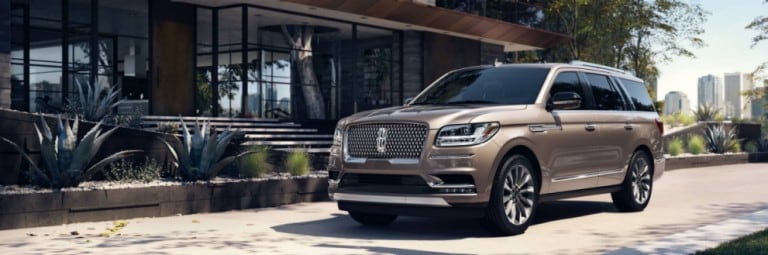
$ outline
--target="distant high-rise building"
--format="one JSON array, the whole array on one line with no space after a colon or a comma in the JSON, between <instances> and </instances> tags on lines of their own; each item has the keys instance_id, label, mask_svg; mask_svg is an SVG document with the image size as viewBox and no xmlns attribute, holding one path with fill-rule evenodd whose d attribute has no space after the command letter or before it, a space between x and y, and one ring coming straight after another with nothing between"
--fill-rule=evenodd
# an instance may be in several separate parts
<instances>
[{"instance_id":1,"label":"distant high-rise building","mask_svg":"<svg viewBox=\"0 0 768 255\"><path fill-rule=\"evenodd\" d=\"M705 105L714 106L719 109L723 107L723 93L722 78L710 74L710 75L703 76L698 79L698 105Z\"/></svg>"},{"instance_id":2,"label":"distant high-rise building","mask_svg":"<svg viewBox=\"0 0 768 255\"><path fill-rule=\"evenodd\" d=\"M730 118L739 118L748 119L752 117L751 110L751 106L749 100L742 96L742 92L753 88L750 74L736 72L734 73L725 73L724 76L725 113L725 115Z\"/></svg>"},{"instance_id":3,"label":"distant high-rise building","mask_svg":"<svg viewBox=\"0 0 768 255\"><path fill-rule=\"evenodd\" d=\"M686 94L682 92L678 91L671 91L665 96L664 103L664 109L663 113L666 115L670 115L679 112L685 114L690 114L691 110L690 109L690 102Z\"/></svg>"}]
</instances>

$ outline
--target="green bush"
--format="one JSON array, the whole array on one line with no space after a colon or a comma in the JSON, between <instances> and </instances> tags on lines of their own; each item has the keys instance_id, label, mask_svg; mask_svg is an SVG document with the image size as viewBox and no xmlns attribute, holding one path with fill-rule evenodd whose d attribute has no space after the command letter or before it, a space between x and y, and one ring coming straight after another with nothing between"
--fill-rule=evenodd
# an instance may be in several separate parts
<instances>
[{"instance_id":1,"label":"green bush","mask_svg":"<svg viewBox=\"0 0 768 255\"><path fill-rule=\"evenodd\" d=\"M675 117L677 121L677 122L681 124L681 126L689 126L695 123L696 122L696 118L694 116L690 115L683 114L681 113L677 113L676 115L675 113Z\"/></svg>"},{"instance_id":2,"label":"green bush","mask_svg":"<svg viewBox=\"0 0 768 255\"><path fill-rule=\"evenodd\" d=\"M728 144L728 152L732 152L737 153L742 151L741 145L739 141L737 140L730 140Z\"/></svg>"},{"instance_id":3,"label":"green bush","mask_svg":"<svg viewBox=\"0 0 768 255\"><path fill-rule=\"evenodd\" d=\"M269 172L272 171L272 165L268 162L269 156L269 147L265 146L255 146L251 149L254 153L245 156L240 159L239 164L239 171L241 177L250 178L256 178L260 177Z\"/></svg>"},{"instance_id":4,"label":"green bush","mask_svg":"<svg viewBox=\"0 0 768 255\"><path fill-rule=\"evenodd\" d=\"M703 137L702 137L698 135L693 135L689 137L688 144L688 150L691 154L698 155L704 152L706 146Z\"/></svg>"},{"instance_id":5,"label":"green bush","mask_svg":"<svg viewBox=\"0 0 768 255\"><path fill-rule=\"evenodd\" d=\"M720 119L723 116L720 114L720 110L715 106L713 105L709 105L703 104L705 105L699 105L694 113L696 120L701 121L711 121Z\"/></svg>"},{"instance_id":6,"label":"green bush","mask_svg":"<svg viewBox=\"0 0 768 255\"><path fill-rule=\"evenodd\" d=\"M744 147L744 150L749 153L754 153L759 152L759 149L757 143L754 141L750 141L746 143Z\"/></svg>"},{"instance_id":7,"label":"green bush","mask_svg":"<svg viewBox=\"0 0 768 255\"><path fill-rule=\"evenodd\" d=\"M683 143L681 139L677 137L671 139L667 146L667 152L672 156L676 156L683 152Z\"/></svg>"},{"instance_id":8,"label":"green bush","mask_svg":"<svg viewBox=\"0 0 768 255\"><path fill-rule=\"evenodd\" d=\"M291 152L286 158L284 164L285 170L295 176L300 176L308 174L310 169L310 162L309 155L303 150L295 150Z\"/></svg>"},{"instance_id":9,"label":"green bush","mask_svg":"<svg viewBox=\"0 0 768 255\"><path fill-rule=\"evenodd\" d=\"M161 178L162 167L154 159L146 158L145 157L144 162L139 163L132 161L121 159L123 160L111 163L109 167L104 170L104 176L106 180L120 182L142 182L147 183Z\"/></svg>"}]
</instances>

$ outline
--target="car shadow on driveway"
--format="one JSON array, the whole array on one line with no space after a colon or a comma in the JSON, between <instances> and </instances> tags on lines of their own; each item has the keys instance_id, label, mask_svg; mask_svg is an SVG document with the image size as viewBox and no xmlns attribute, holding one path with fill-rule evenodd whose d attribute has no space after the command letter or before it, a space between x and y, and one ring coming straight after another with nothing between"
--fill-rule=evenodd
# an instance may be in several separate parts
<instances>
[{"instance_id":1,"label":"car shadow on driveway","mask_svg":"<svg viewBox=\"0 0 768 255\"><path fill-rule=\"evenodd\" d=\"M452 240L473 237L496 237L484 227L484 223L481 219L463 218L434 218L412 217L399 217L392 225L381 227L363 226L355 222L345 212L331 214L331 217L320 220L285 224L272 227L277 232L311 236L318 236L351 239L374 240ZM580 217L601 213L615 213L616 210L611 203L595 201L555 201L541 204L535 217L534 225Z\"/></svg>"}]
</instances>

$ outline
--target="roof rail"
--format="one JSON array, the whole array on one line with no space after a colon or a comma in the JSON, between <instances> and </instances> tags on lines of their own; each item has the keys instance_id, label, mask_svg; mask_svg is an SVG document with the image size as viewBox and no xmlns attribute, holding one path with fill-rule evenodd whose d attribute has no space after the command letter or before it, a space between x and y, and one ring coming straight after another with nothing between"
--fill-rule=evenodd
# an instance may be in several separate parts
<instances>
[{"instance_id":1,"label":"roof rail","mask_svg":"<svg viewBox=\"0 0 768 255\"><path fill-rule=\"evenodd\" d=\"M588 62L575 60L573 60L568 63L570 64L596 68L608 71L615 72L632 75L629 71L621 69L603 65Z\"/></svg>"}]
</instances>

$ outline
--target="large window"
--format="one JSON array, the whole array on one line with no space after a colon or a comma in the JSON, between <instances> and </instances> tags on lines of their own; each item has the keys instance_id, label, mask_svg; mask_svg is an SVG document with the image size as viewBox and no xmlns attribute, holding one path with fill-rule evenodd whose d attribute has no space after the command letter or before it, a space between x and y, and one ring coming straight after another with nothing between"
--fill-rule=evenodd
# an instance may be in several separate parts
<instances>
[{"instance_id":1,"label":"large window","mask_svg":"<svg viewBox=\"0 0 768 255\"><path fill-rule=\"evenodd\" d=\"M12 104L12 108L37 112L62 112L66 101L74 99L77 93L76 84L102 82L111 84L122 83L123 98L139 99L147 96L148 31L148 2L128 0L75 0L57 1L35 0L12 0Z\"/></svg>"}]
</instances>

